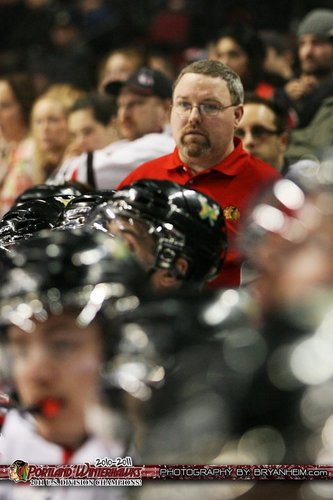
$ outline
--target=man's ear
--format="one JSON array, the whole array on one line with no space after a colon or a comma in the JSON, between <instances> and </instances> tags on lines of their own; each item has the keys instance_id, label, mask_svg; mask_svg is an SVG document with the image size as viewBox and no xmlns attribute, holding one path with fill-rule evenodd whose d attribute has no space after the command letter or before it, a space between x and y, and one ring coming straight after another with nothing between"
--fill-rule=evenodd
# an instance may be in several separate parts
<instances>
[{"instance_id":1,"label":"man's ear","mask_svg":"<svg viewBox=\"0 0 333 500\"><path fill-rule=\"evenodd\" d=\"M178 279L180 279L179 276L180 276L184 277L187 273L189 265L188 261L184 258L182 257L178 257L176 262L176 266L178 277Z\"/></svg>"},{"instance_id":2,"label":"man's ear","mask_svg":"<svg viewBox=\"0 0 333 500\"><path fill-rule=\"evenodd\" d=\"M244 108L242 104L238 105L234 108L234 126L235 130L237 128L242 117L244 113Z\"/></svg>"},{"instance_id":3,"label":"man's ear","mask_svg":"<svg viewBox=\"0 0 333 500\"><path fill-rule=\"evenodd\" d=\"M286 150L289 144L289 136L288 132L284 131L286 132L281 133L280 136L280 142L282 147L283 153Z\"/></svg>"},{"instance_id":4,"label":"man's ear","mask_svg":"<svg viewBox=\"0 0 333 500\"><path fill-rule=\"evenodd\" d=\"M163 119L166 122L164 123L169 123L170 117L172 100L170 99L161 99L161 103L163 112L162 111Z\"/></svg>"},{"instance_id":5,"label":"man's ear","mask_svg":"<svg viewBox=\"0 0 333 500\"><path fill-rule=\"evenodd\" d=\"M176 270L167 269L169 270L158 269L153 275L152 278L152 283L154 288L162 291L167 289L174 288L179 288L182 283L182 277L185 276L189 265L186 259L179 257L176 262Z\"/></svg>"}]
</instances>

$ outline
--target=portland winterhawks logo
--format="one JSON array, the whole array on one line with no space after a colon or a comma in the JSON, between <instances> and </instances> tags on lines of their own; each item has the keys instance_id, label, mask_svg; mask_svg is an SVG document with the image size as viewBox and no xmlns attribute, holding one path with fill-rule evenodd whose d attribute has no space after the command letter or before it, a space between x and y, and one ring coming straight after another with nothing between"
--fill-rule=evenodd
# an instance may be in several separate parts
<instances>
[{"instance_id":1,"label":"portland winterhawks logo","mask_svg":"<svg viewBox=\"0 0 333 500\"><path fill-rule=\"evenodd\" d=\"M10 465L9 470L9 479L15 482L16 483L21 481L25 483L28 479L29 471L29 465L28 463L21 460L16 460Z\"/></svg>"}]
</instances>

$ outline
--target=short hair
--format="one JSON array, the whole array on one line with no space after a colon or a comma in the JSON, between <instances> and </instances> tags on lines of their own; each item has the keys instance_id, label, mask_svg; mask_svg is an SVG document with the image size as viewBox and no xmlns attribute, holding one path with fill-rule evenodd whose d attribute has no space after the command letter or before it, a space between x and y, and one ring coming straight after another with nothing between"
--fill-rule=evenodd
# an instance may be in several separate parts
<instances>
[{"instance_id":1,"label":"short hair","mask_svg":"<svg viewBox=\"0 0 333 500\"><path fill-rule=\"evenodd\" d=\"M117 106L115 98L112 96L104 94L100 94L96 92L91 92L78 98L72 105L69 110L69 114L81 110L91 110L96 121L107 127L110 122L111 118L116 116L117 112Z\"/></svg>"},{"instance_id":2,"label":"short hair","mask_svg":"<svg viewBox=\"0 0 333 500\"><path fill-rule=\"evenodd\" d=\"M257 94L248 92L250 93L245 93L244 105L249 104L254 104L263 105L270 109L273 113L275 117L275 123L278 131L281 133L288 129L289 121L288 109L274 101L257 95Z\"/></svg>"},{"instance_id":3,"label":"short hair","mask_svg":"<svg viewBox=\"0 0 333 500\"><path fill-rule=\"evenodd\" d=\"M233 104L235 105L242 104L244 100L244 89L240 78L238 74L232 70L229 66L222 62L213 60L203 59L205 60L196 61L184 67L181 71L173 85L173 90L174 90L183 76L189 73L200 74L220 79L226 82L231 98Z\"/></svg>"}]
</instances>

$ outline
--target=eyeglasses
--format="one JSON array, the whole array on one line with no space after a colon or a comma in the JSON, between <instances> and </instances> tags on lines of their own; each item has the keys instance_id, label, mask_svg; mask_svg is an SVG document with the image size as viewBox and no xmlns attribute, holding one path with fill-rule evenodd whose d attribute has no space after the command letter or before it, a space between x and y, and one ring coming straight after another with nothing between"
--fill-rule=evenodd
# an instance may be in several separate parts
<instances>
[{"instance_id":1,"label":"eyeglasses","mask_svg":"<svg viewBox=\"0 0 333 500\"><path fill-rule=\"evenodd\" d=\"M176 101L172 106L177 114L184 117L191 114L193 108L197 108L201 116L211 117L217 115L218 113L236 105L232 104L225 106L215 103L201 103L197 105L192 104L186 101Z\"/></svg>"},{"instance_id":2,"label":"eyeglasses","mask_svg":"<svg viewBox=\"0 0 333 500\"><path fill-rule=\"evenodd\" d=\"M278 135L282 132L278 130L272 130L262 126L258 125L254 125L253 127L249 129L249 131L254 139L264 139L269 137L270 136L274 135ZM246 131L242 128L237 128L235 132L236 136L237 136L242 139L246 136Z\"/></svg>"}]
</instances>

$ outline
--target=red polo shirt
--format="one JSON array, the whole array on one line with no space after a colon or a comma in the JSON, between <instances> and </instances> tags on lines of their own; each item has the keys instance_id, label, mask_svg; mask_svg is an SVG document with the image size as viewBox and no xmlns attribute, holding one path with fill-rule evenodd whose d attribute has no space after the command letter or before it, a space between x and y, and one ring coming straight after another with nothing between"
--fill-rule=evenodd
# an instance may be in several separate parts
<instances>
[{"instance_id":1,"label":"red polo shirt","mask_svg":"<svg viewBox=\"0 0 333 500\"><path fill-rule=\"evenodd\" d=\"M143 178L152 179L168 180L191 187L212 197L223 207L227 224L229 248L224 266L217 278L211 282L210 287L234 287L240 285L240 268L242 261L242 257L237 247L236 237L238 234L242 217L249 202L257 191L267 184L281 178L280 173L271 166L249 154L243 148L240 139L235 138L235 149L220 163L199 173L193 173L188 166L181 161L177 148L171 154L160 157L145 163L135 169L119 184L118 189Z\"/></svg>"}]
</instances>

